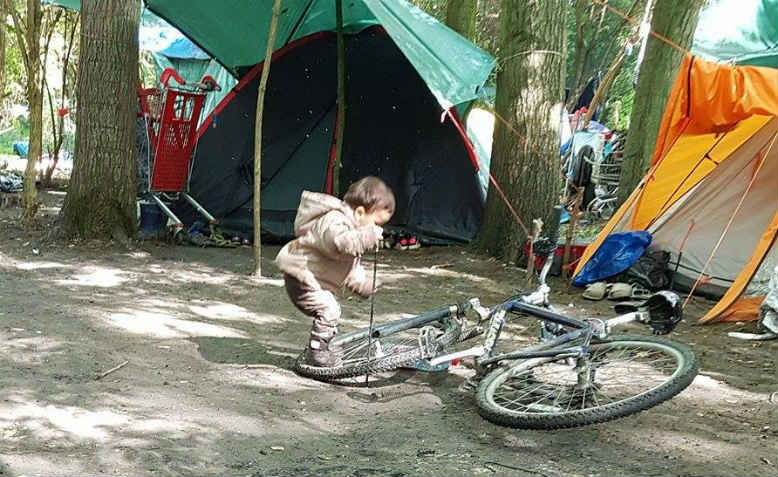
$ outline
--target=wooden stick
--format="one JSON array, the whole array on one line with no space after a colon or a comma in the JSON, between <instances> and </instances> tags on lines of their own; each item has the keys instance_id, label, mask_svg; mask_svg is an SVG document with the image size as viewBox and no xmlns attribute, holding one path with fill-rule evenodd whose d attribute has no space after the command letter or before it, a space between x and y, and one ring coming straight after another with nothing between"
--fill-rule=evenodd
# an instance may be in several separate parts
<instances>
[{"instance_id":1,"label":"wooden stick","mask_svg":"<svg viewBox=\"0 0 778 477\"><path fill-rule=\"evenodd\" d=\"M583 199L584 187L578 187L576 193L570 219L567 230L562 262L562 269L564 274L565 268L569 263L571 247L580 213L580 207Z\"/></svg>"},{"instance_id":2,"label":"wooden stick","mask_svg":"<svg viewBox=\"0 0 778 477\"><path fill-rule=\"evenodd\" d=\"M95 377L95 380L99 380L120 369L127 365L130 362L127 360L122 363Z\"/></svg>"},{"instance_id":3,"label":"wooden stick","mask_svg":"<svg viewBox=\"0 0 778 477\"><path fill-rule=\"evenodd\" d=\"M281 9L281 0L275 0L272 13L263 65L258 90L255 117L254 154L253 214L253 233L254 239L253 248L254 270L254 277L261 277L261 165L262 143L263 111L266 88L270 71L276 36L278 21Z\"/></svg>"}]
</instances>

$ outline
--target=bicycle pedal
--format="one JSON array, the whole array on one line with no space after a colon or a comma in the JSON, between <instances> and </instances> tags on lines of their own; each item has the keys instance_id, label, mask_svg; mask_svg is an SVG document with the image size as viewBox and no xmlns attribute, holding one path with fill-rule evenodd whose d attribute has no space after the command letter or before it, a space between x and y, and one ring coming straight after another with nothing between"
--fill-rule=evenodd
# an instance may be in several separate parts
<instances>
[{"instance_id":1,"label":"bicycle pedal","mask_svg":"<svg viewBox=\"0 0 778 477\"><path fill-rule=\"evenodd\" d=\"M465 392L474 392L477 388L480 383L480 378L475 376L465 380L459 387L459 390Z\"/></svg>"}]
</instances>

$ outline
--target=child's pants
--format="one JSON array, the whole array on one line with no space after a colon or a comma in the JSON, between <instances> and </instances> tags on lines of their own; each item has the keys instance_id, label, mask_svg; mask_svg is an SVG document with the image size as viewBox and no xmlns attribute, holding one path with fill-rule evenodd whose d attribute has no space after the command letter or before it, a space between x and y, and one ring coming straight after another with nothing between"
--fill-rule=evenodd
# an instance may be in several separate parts
<instances>
[{"instance_id":1,"label":"child's pants","mask_svg":"<svg viewBox=\"0 0 778 477\"><path fill-rule=\"evenodd\" d=\"M337 332L337 327L341 313L341 309L333 293L327 290L322 289L318 283L312 284L303 283L291 276L285 274L284 278L286 291L293 304L304 314L313 318L309 344L310 348L316 350L326 347L331 339Z\"/></svg>"}]
</instances>

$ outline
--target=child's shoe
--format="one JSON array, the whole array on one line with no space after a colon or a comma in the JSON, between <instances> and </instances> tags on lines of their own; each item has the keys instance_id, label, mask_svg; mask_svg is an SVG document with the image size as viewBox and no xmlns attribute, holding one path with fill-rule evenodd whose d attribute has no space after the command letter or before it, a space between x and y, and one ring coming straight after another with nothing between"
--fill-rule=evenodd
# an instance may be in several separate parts
<instances>
[{"instance_id":1,"label":"child's shoe","mask_svg":"<svg viewBox=\"0 0 778 477\"><path fill-rule=\"evenodd\" d=\"M319 342L315 342L319 345L319 349L314 349L310 346L307 348L306 363L311 366L320 367L336 367L342 365L342 350L333 346L329 346L329 343ZM310 345L315 345L313 340Z\"/></svg>"},{"instance_id":2,"label":"child's shoe","mask_svg":"<svg viewBox=\"0 0 778 477\"><path fill-rule=\"evenodd\" d=\"M420 248L421 246L420 242L418 240L415 236L411 236L411 237L407 239L407 250L415 250Z\"/></svg>"}]
</instances>

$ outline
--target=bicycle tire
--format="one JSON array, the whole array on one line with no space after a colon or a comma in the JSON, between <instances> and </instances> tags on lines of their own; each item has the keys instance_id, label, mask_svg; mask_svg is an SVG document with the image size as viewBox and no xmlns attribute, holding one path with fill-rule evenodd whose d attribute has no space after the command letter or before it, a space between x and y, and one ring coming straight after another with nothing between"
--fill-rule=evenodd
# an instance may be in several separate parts
<instances>
[{"instance_id":1,"label":"bicycle tire","mask_svg":"<svg viewBox=\"0 0 778 477\"><path fill-rule=\"evenodd\" d=\"M590 397L596 405L586 408L586 386L581 397L582 409L571 409L571 402L579 400L576 391L581 391L580 384L559 384L559 390L555 395L553 390L547 397L555 396L552 405L542 404L539 400L526 404L553 386L542 381L552 375L548 371L545 376L535 371L549 363L560 369L552 372L561 378L565 364L560 363L565 358L538 358L524 361L518 365L500 368L487 375L479 385L476 397L479 414L493 423L509 427L535 429L555 429L575 427L604 422L633 414L655 406L677 395L689 385L698 373L698 361L691 349L685 345L659 337L630 335L616 335L593 342L590 347L593 361L612 350L632 348L645 351L651 350L660 352L675 359L674 370L662 383L636 394L601 405L597 399L599 382L594 385ZM640 367L627 369L622 365L617 364L613 377L619 377L619 369L628 378L639 374ZM514 386L507 382L515 379L533 384L533 388ZM506 400L506 394L517 389L524 393L513 400ZM626 384L617 381L610 389L615 391ZM607 387L608 370L601 387ZM648 377L638 376L641 382L647 382ZM566 401L568 407L562 413L561 408ZM568 375L578 376L572 369ZM594 373L601 372L602 363ZM514 407L523 407L527 409L519 411ZM505 391L497 392L501 386Z\"/></svg>"},{"instance_id":2,"label":"bicycle tire","mask_svg":"<svg viewBox=\"0 0 778 477\"><path fill-rule=\"evenodd\" d=\"M423 326L410 326L383 336L380 339L393 345L381 356L373 357L368 361L366 356L356 358L337 366L329 367L312 366L306 363L306 351L300 354L293 365L293 371L302 376L321 381L333 381L365 375L389 371L438 355L443 348L457 341L461 330L461 326L458 320L446 318L432 322L440 324L444 331L435 340L431 350L426 350L421 346L410 347L399 346L390 339L403 331L420 330ZM338 342L367 342L367 329L362 329L338 337ZM401 323L407 320L398 320L387 324Z\"/></svg>"}]
</instances>

